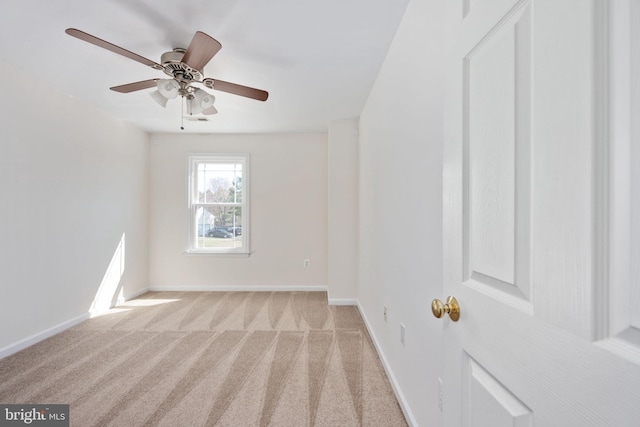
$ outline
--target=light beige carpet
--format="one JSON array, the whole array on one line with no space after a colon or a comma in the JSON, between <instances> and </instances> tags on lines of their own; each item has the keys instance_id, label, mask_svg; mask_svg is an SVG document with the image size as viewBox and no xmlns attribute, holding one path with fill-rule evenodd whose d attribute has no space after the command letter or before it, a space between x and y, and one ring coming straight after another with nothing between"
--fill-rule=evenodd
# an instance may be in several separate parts
<instances>
[{"instance_id":1,"label":"light beige carpet","mask_svg":"<svg viewBox=\"0 0 640 427\"><path fill-rule=\"evenodd\" d=\"M69 403L72 426L331 426L407 426L405 420L357 309L346 306L328 306L325 292L151 292L0 361L0 403Z\"/></svg>"}]
</instances>

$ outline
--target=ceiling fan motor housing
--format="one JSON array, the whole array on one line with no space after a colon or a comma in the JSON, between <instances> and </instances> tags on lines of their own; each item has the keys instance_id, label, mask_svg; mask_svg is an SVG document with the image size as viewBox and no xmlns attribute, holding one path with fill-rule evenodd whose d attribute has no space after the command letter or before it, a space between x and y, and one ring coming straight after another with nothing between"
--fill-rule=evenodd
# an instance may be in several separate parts
<instances>
[{"instance_id":1,"label":"ceiling fan motor housing","mask_svg":"<svg viewBox=\"0 0 640 427\"><path fill-rule=\"evenodd\" d=\"M164 68L163 71L170 76L181 82L189 83L193 81L201 81L203 77L202 72L182 62L186 49L182 48L177 48L172 51L162 54L161 58L161 62Z\"/></svg>"}]
</instances>

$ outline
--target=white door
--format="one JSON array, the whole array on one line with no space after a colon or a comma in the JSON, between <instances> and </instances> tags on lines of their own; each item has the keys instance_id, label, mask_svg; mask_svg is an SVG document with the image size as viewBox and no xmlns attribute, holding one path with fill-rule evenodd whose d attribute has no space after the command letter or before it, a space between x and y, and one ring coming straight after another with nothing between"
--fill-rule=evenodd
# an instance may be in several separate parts
<instances>
[{"instance_id":1,"label":"white door","mask_svg":"<svg viewBox=\"0 0 640 427\"><path fill-rule=\"evenodd\" d=\"M443 409L445 426L577 426L640 426L640 172L640 138L626 130L640 129L637 108L639 71L637 53L640 0L447 0L447 76L444 164L444 280L442 301L449 295L457 297L462 315L457 323L444 315Z\"/></svg>"}]
</instances>

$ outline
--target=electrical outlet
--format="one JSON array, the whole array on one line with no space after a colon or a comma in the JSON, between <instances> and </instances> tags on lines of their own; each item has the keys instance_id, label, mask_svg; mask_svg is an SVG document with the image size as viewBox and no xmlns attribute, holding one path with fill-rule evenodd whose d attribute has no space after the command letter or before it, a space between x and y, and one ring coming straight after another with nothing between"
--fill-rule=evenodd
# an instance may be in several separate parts
<instances>
[{"instance_id":1,"label":"electrical outlet","mask_svg":"<svg viewBox=\"0 0 640 427\"><path fill-rule=\"evenodd\" d=\"M444 391L443 386L443 382L442 378L439 377L438 379L439 387L439 399L438 406L441 412L443 412Z\"/></svg>"},{"instance_id":2,"label":"electrical outlet","mask_svg":"<svg viewBox=\"0 0 640 427\"><path fill-rule=\"evenodd\" d=\"M405 325L402 323L400 323L400 340L403 345L405 345Z\"/></svg>"},{"instance_id":3,"label":"electrical outlet","mask_svg":"<svg viewBox=\"0 0 640 427\"><path fill-rule=\"evenodd\" d=\"M304 259L303 264L304 267L307 268L310 266L310 259Z\"/></svg>"},{"instance_id":4,"label":"electrical outlet","mask_svg":"<svg viewBox=\"0 0 640 427\"><path fill-rule=\"evenodd\" d=\"M384 321L387 322L388 318L388 310L386 305L385 304L383 313L384 319Z\"/></svg>"}]
</instances>

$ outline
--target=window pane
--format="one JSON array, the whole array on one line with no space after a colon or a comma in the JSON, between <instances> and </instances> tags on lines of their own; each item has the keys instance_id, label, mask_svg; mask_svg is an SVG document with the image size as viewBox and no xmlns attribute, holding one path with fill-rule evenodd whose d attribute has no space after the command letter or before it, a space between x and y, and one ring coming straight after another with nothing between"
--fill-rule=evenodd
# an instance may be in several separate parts
<instances>
[{"instance_id":1,"label":"window pane","mask_svg":"<svg viewBox=\"0 0 640 427\"><path fill-rule=\"evenodd\" d=\"M242 164L236 163L198 163L197 175L198 202L203 203L237 203L241 201L242 181Z\"/></svg>"},{"instance_id":2,"label":"window pane","mask_svg":"<svg viewBox=\"0 0 640 427\"><path fill-rule=\"evenodd\" d=\"M206 210L201 207L196 209L195 215L197 227L197 236L205 236L209 232L212 227L213 229L213 223L212 219Z\"/></svg>"},{"instance_id":3,"label":"window pane","mask_svg":"<svg viewBox=\"0 0 640 427\"><path fill-rule=\"evenodd\" d=\"M196 215L198 226L198 231L196 244L196 248L242 248L243 237L242 236L242 208L238 206L234 207L226 206L215 206L213 207L198 207L196 210ZM207 230L202 233L201 230Z\"/></svg>"},{"instance_id":4,"label":"window pane","mask_svg":"<svg viewBox=\"0 0 640 427\"><path fill-rule=\"evenodd\" d=\"M215 237L198 237L196 247L201 249L204 248L223 248L225 249L242 248L242 240L241 236L230 237Z\"/></svg>"},{"instance_id":5,"label":"window pane","mask_svg":"<svg viewBox=\"0 0 640 427\"><path fill-rule=\"evenodd\" d=\"M204 215L207 223L211 224L211 228L225 228L241 226L242 222L241 218L242 216L242 209L240 206L226 205L219 205L217 206L208 206L204 208Z\"/></svg>"}]
</instances>

